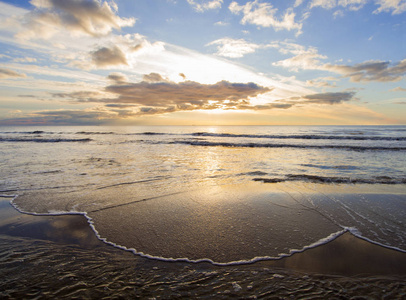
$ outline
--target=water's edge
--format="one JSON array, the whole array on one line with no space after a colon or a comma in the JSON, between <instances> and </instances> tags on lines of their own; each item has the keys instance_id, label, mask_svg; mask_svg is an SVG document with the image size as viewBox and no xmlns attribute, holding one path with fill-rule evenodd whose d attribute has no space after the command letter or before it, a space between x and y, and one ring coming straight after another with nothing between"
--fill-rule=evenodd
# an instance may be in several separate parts
<instances>
[{"instance_id":1,"label":"water's edge","mask_svg":"<svg viewBox=\"0 0 406 300\"><path fill-rule=\"evenodd\" d=\"M99 240L105 244L124 251L129 252L139 257L165 262L177 262L195 264L204 263L208 263L215 266L233 266L253 264L258 262L271 261L276 261L293 256L294 254L301 253L307 250L322 246L333 241L346 233L348 233L357 238L378 246L403 253L406 253L406 250L380 243L365 237L354 227L347 227L341 226L342 230L335 232L330 235L300 249L292 249L287 253L283 253L276 257L268 256L255 257L248 260L244 260L225 262L217 262L207 258L193 260L186 258L169 258L150 255L142 252L138 252L135 248L128 248L108 240L100 235L92 219L87 212L80 212L76 211L64 212L40 213L27 212L21 209L14 201L19 195L0 195L0 197L8 198L12 198L9 203L14 209L20 213L35 216L66 216L70 215L83 216L94 233L98 240Z\"/></svg>"}]
</instances>

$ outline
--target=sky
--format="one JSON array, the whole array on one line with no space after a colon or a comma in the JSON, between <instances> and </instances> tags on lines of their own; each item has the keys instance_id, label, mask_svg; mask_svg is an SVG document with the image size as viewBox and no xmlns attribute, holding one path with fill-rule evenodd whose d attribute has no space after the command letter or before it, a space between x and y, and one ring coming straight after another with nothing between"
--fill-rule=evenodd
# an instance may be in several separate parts
<instances>
[{"instance_id":1,"label":"sky","mask_svg":"<svg viewBox=\"0 0 406 300\"><path fill-rule=\"evenodd\" d=\"M406 0L265 0L243 1L211 0L27 0L0 1L0 125L314 125L361 125L406 124Z\"/></svg>"}]
</instances>

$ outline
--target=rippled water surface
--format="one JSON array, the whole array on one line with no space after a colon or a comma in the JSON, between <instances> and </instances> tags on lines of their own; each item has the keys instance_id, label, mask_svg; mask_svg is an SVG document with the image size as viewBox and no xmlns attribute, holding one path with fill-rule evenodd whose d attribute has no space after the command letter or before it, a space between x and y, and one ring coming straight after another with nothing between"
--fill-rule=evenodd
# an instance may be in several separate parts
<instances>
[{"instance_id":1,"label":"rippled water surface","mask_svg":"<svg viewBox=\"0 0 406 300\"><path fill-rule=\"evenodd\" d=\"M406 239L404 217L406 210L406 126L325 126L171 127L29 127L0 128L1 176L0 185L1 195L16 196L12 203L21 211L37 214L81 213L87 216L100 239L138 254L163 260L208 261L223 265L278 258L313 247L347 231L372 242L401 251L406 251Z\"/></svg>"}]
</instances>

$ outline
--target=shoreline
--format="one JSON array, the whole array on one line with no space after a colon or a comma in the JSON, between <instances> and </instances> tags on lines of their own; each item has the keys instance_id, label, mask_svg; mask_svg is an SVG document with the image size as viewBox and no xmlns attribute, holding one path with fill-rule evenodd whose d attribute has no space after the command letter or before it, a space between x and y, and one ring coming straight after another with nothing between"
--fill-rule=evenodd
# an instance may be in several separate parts
<instances>
[{"instance_id":1,"label":"shoreline","mask_svg":"<svg viewBox=\"0 0 406 300\"><path fill-rule=\"evenodd\" d=\"M12 299L27 295L20 283L27 280L34 281L32 288L38 289L40 278L42 282L41 294L47 291L49 295L69 298L74 295L81 295L88 299L100 295L112 295L110 290L115 290L114 295L129 296L135 294L134 281L150 278L151 282L147 285L143 284L141 289L144 293L139 297L161 295L162 298L172 298L174 289L184 285L179 278L187 274L193 278L188 296L200 296L212 293L212 286L222 282L217 293L226 297L236 296L260 295L261 291L278 286L291 285L295 295L301 295L301 285L311 284L316 288L323 288L318 284L329 282L330 287L324 287L324 292L331 292L331 284L362 286L366 282L374 281L374 286L367 293L379 293L389 284L395 284L396 288L391 292L397 295L406 295L406 254L398 251L370 243L346 232L324 244L287 257L241 265L216 266L206 261L195 263L180 261L170 262L142 257L103 242L97 238L83 215L38 216L20 213L6 200L0 200L0 216L8 216L0 221L0 237L2 241L0 261L2 266L1 271L8 278L0 289L4 290L3 295ZM98 271L107 276L113 276L111 284L124 272L127 279L121 278L121 288L132 286L131 290L116 290L110 287L108 292L92 281L99 280ZM58 281L49 279L47 274L42 274L43 265L47 265L47 272L52 274L68 267L70 274L85 272L87 276L76 275L79 279L66 283L63 275ZM97 273L85 269L93 265L97 266ZM203 277L208 282L206 287L199 283ZM356 288L349 295L360 295L360 291ZM155 284L162 287L163 291L154 291ZM78 281L86 283L86 288L77 286ZM67 284L73 292L65 294ZM22 269L23 273L15 272L17 268ZM276 293L283 296L283 290ZM168 290L169 281L173 286ZM12 286L19 286L18 290ZM166 278L163 282L161 276Z\"/></svg>"},{"instance_id":2,"label":"shoreline","mask_svg":"<svg viewBox=\"0 0 406 300\"><path fill-rule=\"evenodd\" d=\"M321 247L328 248L330 252L334 252L333 247L327 246L329 244L338 245L342 248L348 247L349 245L356 244L360 247L368 247L370 252L376 249L381 249L380 253L387 251L388 256L391 251L394 253L403 253L399 256L402 266L400 275L406 275L406 251L402 249L377 242L361 235L356 228L344 227L340 230L329 235L300 249L293 249L288 253L282 253L277 256L267 256L255 257L248 260L244 260L225 262L217 262L207 258L193 260L186 258L177 258L154 256L147 253L139 252L135 249L120 245L108 240L100 235L94 224L93 219L85 212L61 212L39 213L33 213L22 211L14 201L19 195L0 195L0 217L2 210L6 210L8 215L19 215L21 218L28 219L24 222L41 223L48 223L48 229L45 231L56 230L61 230L61 228L54 229L48 220L58 218L68 229L75 225L80 224L80 235L88 237L93 236L91 239L93 244L101 243L108 246L111 246L122 251L128 252L137 257L144 259L160 261L167 263L178 263L197 264L208 263L216 267L239 266L258 264L267 264L284 267L291 265L290 261L300 261L301 256L308 257L310 252L321 252L312 249L317 249ZM308 269L301 266L299 269L306 272L313 272L313 268ZM83 240L78 242L81 247L86 244ZM325 272L330 273L336 272L327 268ZM60 234L63 243L69 243L68 239L64 240ZM357 247L352 247L354 251L358 251ZM69 236L68 232L65 230L64 234ZM297 271L295 267L291 267L293 271ZM5 203L9 203L9 207L6 206ZM1 200L7 198L12 200ZM380 270L375 269L374 273ZM16 211L11 214L11 210ZM349 275L345 273L339 275ZM358 260L362 260L361 256ZM315 258L310 259L315 261Z\"/></svg>"},{"instance_id":3,"label":"shoreline","mask_svg":"<svg viewBox=\"0 0 406 300\"><path fill-rule=\"evenodd\" d=\"M98 247L108 246L131 254L139 258L167 263L183 263L195 265L208 263L216 267L259 265L269 265L286 268L292 271L300 271L318 273L315 268L307 263L301 264L300 261L305 259L314 261L326 252L333 253L339 248L341 253L346 247L352 250L346 250L347 254L351 251L359 263L362 259L361 253L372 252L380 256L389 255L396 256L396 263L400 272L394 271L398 275L406 275L406 253L400 249L380 244L355 234L351 228L346 228L299 250L292 250L290 254L284 254L278 257L258 257L248 261L233 261L225 263L214 262L209 259L203 259L195 261L184 258L174 258L154 257L116 244L100 237L91 220L85 213L79 212L40 214L27 213L20 210L11 202L0 199L0 212L17 218L17 223L4 221L0 223L0 234L23 237L33 239L41 239L68 245L73 243L81 247L93 246ZM358 274L346 271L340 273L335 270L331 263L329 268L326 263L325 270L320 272L327 275L332 274L353 276ZM381 268L372 268L372 275L379 275L388 274L385 267ZM73 227L77 242L69 234ZM378 261L372 253L370 260ZM340 260L345 259L345 255L341 254ZM43 236L40 231L48 233ZM350 265L355 266L353 261ZM319 258L326 261L326 258ZM5 204L9 204L8 209ZM361 252L360 248L365 248Z\"/></svg>"}]
</instances>

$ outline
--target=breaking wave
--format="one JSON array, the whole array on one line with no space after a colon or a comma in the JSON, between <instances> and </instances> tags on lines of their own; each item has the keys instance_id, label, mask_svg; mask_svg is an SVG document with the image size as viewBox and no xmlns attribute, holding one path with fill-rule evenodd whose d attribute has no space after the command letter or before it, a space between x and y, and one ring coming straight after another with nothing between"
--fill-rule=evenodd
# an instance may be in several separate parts
<instances>
[{"instance_id":1,"label":"breaking wave","mask_svg":"<svg viewBox=\"0 0 406 300\"><path fill-rule=\"evenodd\" d=\"M292 139L315 140L372 140L376 141L380 140L385 141L406 141L406 137L399 137L377 136L351 136L345 135L347 136L325 135L263 135L241 134L217 133L202 132L192 133L193 136L214 137L219 137L242 138L260 138L265 139L263 138L272 139Z\"/></svg>"},{"instance_id":2,"label":"breaking wave","mask_svg":"<svg viewBox=\"0 0 406 300\"><path fill-rule=\"evenodd\" d=\"M168 143L171 144L184 144L194 146L228 147L257 148L289 148L312 149L338 149L342 150L363 151L405 151L406 147L400 147L370 146L348 145L333 145L329 144L325 145L312 145L290 144L268 143L241 143L219 142L215 142L200 140L176 140ZM156 143L162 143L161 141Z\"/></svg>"},{"instance_id":3,"label":"breaking wave","mask_svg":"<svg viewBox=\"0 0 406 300\"><path fill-rule=\"evenodd\" d=\"M370 178L364 178L342 177L328 177L315 175L299 174L292 174L281 177L257 177L252 180L255 181L260 181L266 183L274 183L292 181L305 181L315 183L325 183L348 184L406 184L406 178L394 178L386 176L378 176Z\"/></svg>"},{"instance_id":4,"label":"breaking wave","mask_svg":"<svg viewBox=\"0 0 406 300\"><path fill-rule=\"evenodd\" d=\"M89 142L93 140L90 138L75 139L63 138L49 138L37 137L27 138L21 137L23 138L9 137L11 138L0 137L0 142L29 142L44 143L48 143L69 142Z\"/></svg>"}]
</instances>

